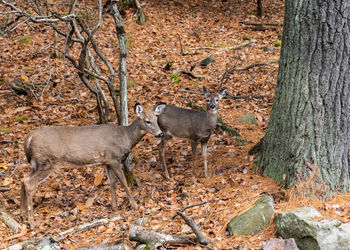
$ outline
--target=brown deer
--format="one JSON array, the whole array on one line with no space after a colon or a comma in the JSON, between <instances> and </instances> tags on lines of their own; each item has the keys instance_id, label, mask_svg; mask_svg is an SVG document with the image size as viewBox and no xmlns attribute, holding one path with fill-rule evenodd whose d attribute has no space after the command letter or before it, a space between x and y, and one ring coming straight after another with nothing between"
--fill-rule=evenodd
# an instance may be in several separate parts
<instances>
[{"instance_id":1,"label":"brown deer","mask_svg":"<svg viewBox=\"0 0 350 250\"><path fill-rule=\"evenodd\" d=\"M193 162L192 169L192 176L195 181L195 174L196 154L197 146L200 142L204 161L204 171L205 177L208 177L207 164L207 143L212 133L216 127L217 119L217 113L219 105L219 100L225 96L227 89L223 89L217 93L211 93L203 86L203 91L206 101L207 112L203 112L182 108L170 105L167 105L162 113L158 117L158 123L164 134L159 145L159 150L160 164L164 169L166 178L169 178L169 173L167 169L165 158L165 149L167 141L173 137L188 139L191 141Z\"/></svg>"},{"instance_id":2,"label":"brown deer","mask_svg":"<svg viewBox=\"0 0 350 250\"><path fill-rule=\"evenodd\" d=\"M115 181L116 175L125 190L131 205L136 210L137 204L133 198L127 184L122 168L122 163L135 145L136 145L147 132L161 138L163 134L157 123L157 115L161 114L165 107L165 104L156 105L155 109L144 111L140 104L136 104L134 109L138 117L130 126L120 126L113 124L109 124L71 127L67 126L57 127L47 127L32 131L26 136L24 145L27 159L32 166L32 171L22 179L21 202L21 213L23 217L27 213L31 228L35 227L33 213L33 193L38 184L59 168L62 163L77 165L87 165L104 164L110 184L113 210L116 208Z\"/></svg>"}]
</instances>

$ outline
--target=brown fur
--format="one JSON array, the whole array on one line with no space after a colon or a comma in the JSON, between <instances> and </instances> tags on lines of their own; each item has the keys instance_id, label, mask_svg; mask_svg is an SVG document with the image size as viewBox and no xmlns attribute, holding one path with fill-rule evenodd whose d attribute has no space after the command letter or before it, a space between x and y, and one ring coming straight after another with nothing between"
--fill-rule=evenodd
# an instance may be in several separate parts
<instances>
[{"instance_id":1,"label":"brown fur","mask_svg":"<svg viewBox=\"0 0 350 250\"><path fill-rule=\"evenodd\" d=\"M33 193L38 184L56 170L64 163L76 165L101 164L105 166L111 188L112 202L112 207L116 209L115 182L116 175L126 192L132 207L137 208L136 202L133 198L127 184L122 168L122 163L135 145L136 145L147 132L157 136L162 136L162 132L157 123L157 117L163 110L165 106L164 104L156 106L154 110L150 110L143 112L142 106L138 104L135 107L135 111L138 117L130 126L120 126L112 124L96 125L72 127L65 126L61 127L48 127L32 131L28 134L25 140L25 152L28 160L33 167L31 173L24 177L22 181L21 200L21 211L22 215L28 214L28 220L32 227L34 226L33 207Z\"/></svg>"},{"instance_id":2,"label":"brown fur","mask_svg":"<svg viewBox=\"0 0 350 250\"><path fill-rule=\"evenodd\" d=\"M165 148L168 140L174 137L191 140L193 162L192 169L192 175L194 179L195 177L196 149L198 144L201 144L203 159L204 157L204 164L205 176L208 177L207 168L207 143L211 134L216 127L217 117L217 113L219 101L226 94L226 89L224 89L218 93L212 94L204 87L203 88L204 95L206 99L207 108L207 112L203 112L186 109L170 105L167 105L162 114L158 116L158 123L164 134L159 145L159 150L160 164L164 169L166 178L169 178L169 174L167 168L165 160Z\"/></svg>"}]
</instances>

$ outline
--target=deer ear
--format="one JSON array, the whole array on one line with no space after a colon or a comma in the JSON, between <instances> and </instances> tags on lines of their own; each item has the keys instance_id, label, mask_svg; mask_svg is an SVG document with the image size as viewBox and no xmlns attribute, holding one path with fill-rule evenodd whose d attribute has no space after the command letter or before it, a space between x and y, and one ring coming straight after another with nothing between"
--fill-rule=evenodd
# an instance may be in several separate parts
<instances>
[{"instance_id":1,"label":"deer ear","mask_svg":"<svg viewBox=\"0 0 350 250\"><path fill-rule=\"evenodd\" d=\"M154 110L156 116L157 115L158 116L159 115L163 112L166 106L166 104L160 104L156 106Z\"/></svg>"},{"instance_id":2,"label":"deer ear","mask_svg":"<svg viewBox=\"0 0 350 250\"><path fill-rule=\"evenodd\" d=\"M210 94L206 87L204 85L203 87L203 92L206 97L208 94Z\"/></svg>"},{"instance_id":3,"label":"deer ear","mask_svg":"<svg viewBox=\"0 0 350 250\"><path fill-rule=\"evenodd\" d=\"M141 104L137 103L136 105L135 103L134 110L135 114L140 117L141 113L143 113L143 108Z\"/></svg>"},{"instance_id":4,"label":"deer ear","mask_svg":"<svg viewBox=\"0 0 350 250\"><path fill-rule=\"evenodd\" d=\"M219 93L221 99L222 98L226 96L227 92L227 88L222 89Z\"/></svg>"}]
</instances>

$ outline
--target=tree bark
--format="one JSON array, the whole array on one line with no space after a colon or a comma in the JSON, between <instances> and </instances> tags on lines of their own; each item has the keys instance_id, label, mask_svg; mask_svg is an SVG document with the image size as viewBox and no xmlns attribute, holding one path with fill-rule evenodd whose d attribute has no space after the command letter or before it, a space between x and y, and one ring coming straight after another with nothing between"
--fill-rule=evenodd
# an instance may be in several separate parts
<instances>
[{"instance_id":1,"label":"tree bark","mask_svg":"<svg viewBox=\"0 0 350 250\"><path fill-rule=\"evenodd\" d=\"M117 35L119 43L120 53L120 64L119 68L120 88L120 113L119 111L120 117L119 124L124 126L128 126L128 115L127 92L127 75L126 58L127 54L126 41L126 35L124 27L123 19L118 9L117 2L112 0L111 3L111 12L113 16L116 27ZM124 173L127 179L128 185L132 185L134 181L134 178L131 161L131 155L130 153L126 159L125 158L124 165Z\"/></svg>"},{"instance_id":2,"label":"tree bark","mask_svg":"<svg viewBox=\"0 0 350 250\"><path fill-rule=\"evenodd\" d=\"M318 169L316 184L325 183L330 191L348 191L350 186L349 173L350 145L350 45L350 8L349 1L342 0L336 1L286 0L281 54L275 96L267 132L262 142L262 146L257 159L261 172L271 177L280 183L284 182L288 188L300 177L304 181L310 174L311 169L306 166L311 164Z\"/></svg>"}]
</instances>

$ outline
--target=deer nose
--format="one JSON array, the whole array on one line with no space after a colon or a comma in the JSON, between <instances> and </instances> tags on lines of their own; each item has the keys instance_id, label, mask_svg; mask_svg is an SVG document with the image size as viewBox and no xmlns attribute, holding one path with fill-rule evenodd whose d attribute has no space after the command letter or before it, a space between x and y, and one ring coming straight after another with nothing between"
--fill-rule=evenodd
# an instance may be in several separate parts
<instances>
[{"instance_id":1,"label":"deer nose","mask_svg":"<svg viewBox=\"0 0 350 250\"><path fill-rule=\"evenodd\" d=\"M159 133L156 137L163 137L163 133L161 133L163 132Z\"/></svg>"},{"instance_id":2,"label":"deer nose","mask_svg":"<svg viewBox=\"0 0 350 250\"><path fill-rule=\"evenodd\" d=\"M213 109L217 108L216 107L216 105L214 104L210 104L210 108Z\"/></svg>"}]
</instances>

